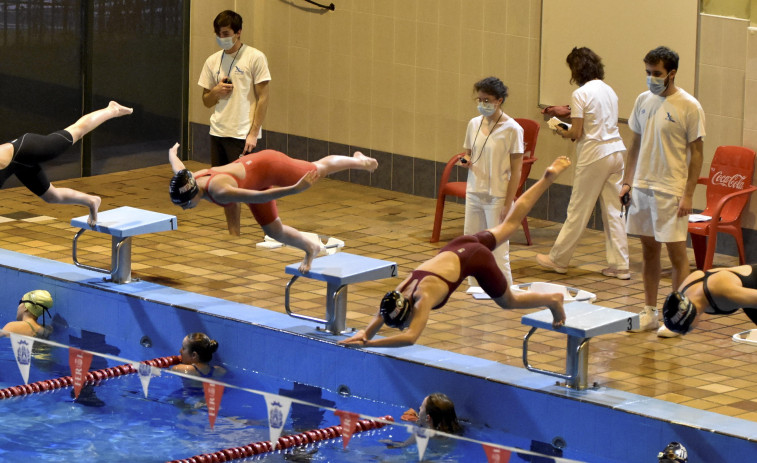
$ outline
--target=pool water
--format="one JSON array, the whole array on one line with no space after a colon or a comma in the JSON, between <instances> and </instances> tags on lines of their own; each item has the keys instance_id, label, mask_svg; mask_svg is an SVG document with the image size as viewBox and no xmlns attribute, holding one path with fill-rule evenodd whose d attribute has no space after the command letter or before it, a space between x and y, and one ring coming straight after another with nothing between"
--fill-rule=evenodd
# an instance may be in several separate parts
<instances>
[{"instance_id":1,"label":"pool water","mask_svg":"<svg viewBox=\"0 0 757 463\"><path fill-rule=\"evenodd\" d=\"M165 374L151 379L148 397L144 397L139 375L131 374L107 380L82 392L81 403L74 402L71 387L1 401L3 418L0 422L0 461L40 461L44 462L105 461L153 462L180 459L269 439L266 407L262 396L226 387L214 429L210 427L201 389L185 387L181 378L171 374ZM418 461L417 445L389 449L385 442L406 440L409 436L405 426L388 426L383 428L354 434L346 450L338 438L301 448L253 457L249 460L271 461L353 462L360 461ZM287 396L328 407L353 411L371 416L393 415L398 421L406 407L345 396L315 387L244 372L228 382L237 384L244 378L246 387ZM477 443L435 437L430 441L423 458L430 461L486 461L485 450ZM29 382L69 375L68 349L41 345L36 343ZM329 410L293 403L282 435L292 434L339 424L339 419ZM10 342L0 340L0 388L23 383L11 351ZM466 426L465 437L505 445L529 448L529 443L493 430ZM94 357L91 370L114 366L121 363ZM513 454L511 462L552 460L535 460Z\"/></svg>"}]
</instances>

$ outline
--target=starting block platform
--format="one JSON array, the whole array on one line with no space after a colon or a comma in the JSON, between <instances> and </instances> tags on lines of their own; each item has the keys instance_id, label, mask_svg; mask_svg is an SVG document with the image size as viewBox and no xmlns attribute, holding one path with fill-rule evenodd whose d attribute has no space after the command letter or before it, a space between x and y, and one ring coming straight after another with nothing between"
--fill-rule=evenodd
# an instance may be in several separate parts
<instances>
[{"instance_id":1,"label":"starting block platform","mask_svg":"<svg viewBox=\"0 0 757 463\"><path fill-rule=\"evenodd\" d=\"M580 390L586 389L588 382L588 366L589 344L591 338L599 335L625 331L640 328L639 314L621 310L608 308L584 302L571 302L564 305L564 309L566 313L566 324L558 329L552 327L553 316L550 310L546 309L522 317L521 323L532 327L524 338L523 345L523 359L524 365L528 370L560 378L566 380L566 386ZM562 373L536 368L530 365L528 361L528 345L529 339L538 328L559 332L567 335L566 373Z\"/></svg>"},{"instance_id":2,"label":"starting block platform","mask_svg":"<svg viewBox=\"0 0 757 463\"><path fill-rule=\"evenodd\" d=\"M131 238L134 236L178 229L176 216L125 206L98 213L98 221L93 227L87 223L88 215L75 218L71 220L71 225L81 229L74 237L72 251L74 264L79 267L103 273L110 273L112 282L119 283L127 283L131 281ZM77 243L80 236L87 230L89 230L111 235L111 269L104 269L79 263L77 256Z\"/></svg>"},{"instance_id":3,"label":"starting block platform","mask_svg":"<svg viewBox=\"0 0 757 463\"><path fill-rule=\"evenodd\" d=\"M292 279L287 283L285 293L285 307L288 314L292 317L325 324L325 330L333 334L340 334L346 330L346 311L348 288L349 284L376 280L397 276L397 263L341 252L334 254L314 259L309 272L303 273L299 271L299 263L288 265L284 271L288 274L293 275ZM326 305L326 320L294 313L290 308L290 293L292 284L301 277L327 282Z\"/></svg>"}]
</instances>

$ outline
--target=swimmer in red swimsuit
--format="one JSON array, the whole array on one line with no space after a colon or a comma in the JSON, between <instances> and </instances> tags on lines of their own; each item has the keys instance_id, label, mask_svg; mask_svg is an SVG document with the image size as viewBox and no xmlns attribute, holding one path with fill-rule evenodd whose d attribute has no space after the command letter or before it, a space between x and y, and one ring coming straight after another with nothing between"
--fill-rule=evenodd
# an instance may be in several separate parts
<instances>
[{"instance_id":1,"label":"swimmer in red swimsuit","mask_svg":"<svg viewBox=\"0 0 757 463\"><path fill-rule=\"evenodd\" d=\"M464 235L453 240L434 257L420 265L415 271L382 299L380 310L366 328L338 343L355 346L384 347L396 347L414 344L427 324L431 311L442 307L456 288L470 275L476 277L481 286L499 306L505 309L547 307L553 314L553 325L556 329L565 323L565 313L563 307L563 298L562 294L528 293L514 294L508 290L508 282L496 264L491 251L510 237L519 227L524 217L561 172L571 164L567 157L558 157L546 170L542 178L524 192L514 205L504 222L488 230L472 235ZM376 340L372 339L384 324L402 329L402 333Z\"/></svg>"},{"instance_id":2,"label":"swimmer in red swimsuit","mask_svg":"<svg viewBox=\"0 0 757 463\"><path fill-rule=\"evenodd\" d=\"M229 164L202 170L192 173L187 170L178 156L178 142L169 151L169 161L175 174L171 181L170 192L172 201L184 209L193 209L203 198L227 209L233 208L239 203L246 203L257 221L267 235L280 242L304 250L306 255L299 269L304 273L309 271L313 258L324 250L323 246L306 239L299 231L282 223L278 216L275 199L298 193L307 189L320 178L347 169L363 170L373 172L378 166L377 161L358 152L351 157L347 156L331 155L314 162L310 162L293 159L278 151L266 150L246 155ZM239 215L226 213L229 232L238 237L240 230Z\"/></svg>"}]
</instances>

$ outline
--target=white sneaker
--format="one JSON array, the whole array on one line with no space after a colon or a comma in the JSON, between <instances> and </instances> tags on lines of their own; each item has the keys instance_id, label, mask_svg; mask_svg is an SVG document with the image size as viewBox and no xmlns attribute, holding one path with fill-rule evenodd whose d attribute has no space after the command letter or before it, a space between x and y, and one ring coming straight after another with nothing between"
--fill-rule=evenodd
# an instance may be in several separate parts
<instances>
[{"instance_id":1,"label":"white sneaker","mask_svg":"<svg viewBox=\"0 0 757 463\"><path fill-rule=\"evenodd\" d=\"M628 331L632 332L639 332L657 330L659 326L658 314L658 310L645 307L639 313L640 325L639 329L634 329Z\"/></svg>"},{"instance_id":2,"label":"white sneaker","mask_svg":"<svg viewBox=\"0 0 757 463\"><path fill-rule=\"evenodd\" d=\"M546 268L560 274L564 274L567 273L567 268L559 266L552 261L548 255L542 254L537 254L536 259L537 263L542 267Z\"/></svg>"},{"instance_id":3,"label":"white sneaker","mask_svg":"<svg viewBox=\"0 0 757 463\"><path fill-rule=\"evenodd\" d=\"M626 269L619 269L608 267L601 271L602 275L609 277L613 277L617 278L621 280L630 280L631 276L630 270Z\"/></svg>"},{"instance_id":4,"label":"white sneaker","mask_svg":"<svg viewBox=\"0 0 757 463\"><path fill-rule=\"evenodd\" d=\"M663 323L659 328L657 332L657 336L663 338L670 338L682 336L680 335L682 334L669 330Z\"/></svg>"}]
</instances>

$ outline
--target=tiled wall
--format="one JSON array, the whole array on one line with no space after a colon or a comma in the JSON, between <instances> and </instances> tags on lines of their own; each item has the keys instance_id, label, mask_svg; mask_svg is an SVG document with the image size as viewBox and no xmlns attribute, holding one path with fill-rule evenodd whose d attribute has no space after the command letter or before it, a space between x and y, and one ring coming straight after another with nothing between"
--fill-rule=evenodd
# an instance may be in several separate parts
<instances>
[{"instance_id":1,"label":"tiled wall","mask_svg":"<svg viewBox=\"0 0 757 463\"><path fill-rule=\"evenodd\" d=\"M245 1L211 0L192 3L190 82L196 82L204 59L217 49L211 27L212 18L222 9L233 8L245 17L243 40L266 52L272 74L270 106L266 123L266 143L285 148L295 157L311 157L316 153L347 153L356 148L371 152L382 164L377 172L359 182L433 198L444 163L460 150L467 121L476 114L472 90L473 82L488 75L497 75L511 88L504 110L512 116L542 120L537 106L541 0L339 0L336 12L322 12L295 2L260 0ZM715 147L726 144L744 145L757 150L757 76L757 36L747 21L701 14L698 89L685 89L697 95L705 110L707 121L703 172L707 172ZM532 213L537 217L563 221L573 172L566 173ZM543 123L531 177L535 179L555 156L573 154L574 145L549 133ZM201 135L211 112L202 105L199 86L190 93L190 120ZM757 202L748 206L745 227L757 229ZM704 208L704 189L700 186L695 197L695 208ZM631 133L624 123L620 131L628 146ZM588 226L602 228L597 213ZM733 248L725 238L723 251ZM307 146L307 154L292 152ZM203 159L199 151L192 156Z\"/></svg>"}]
</instances>

